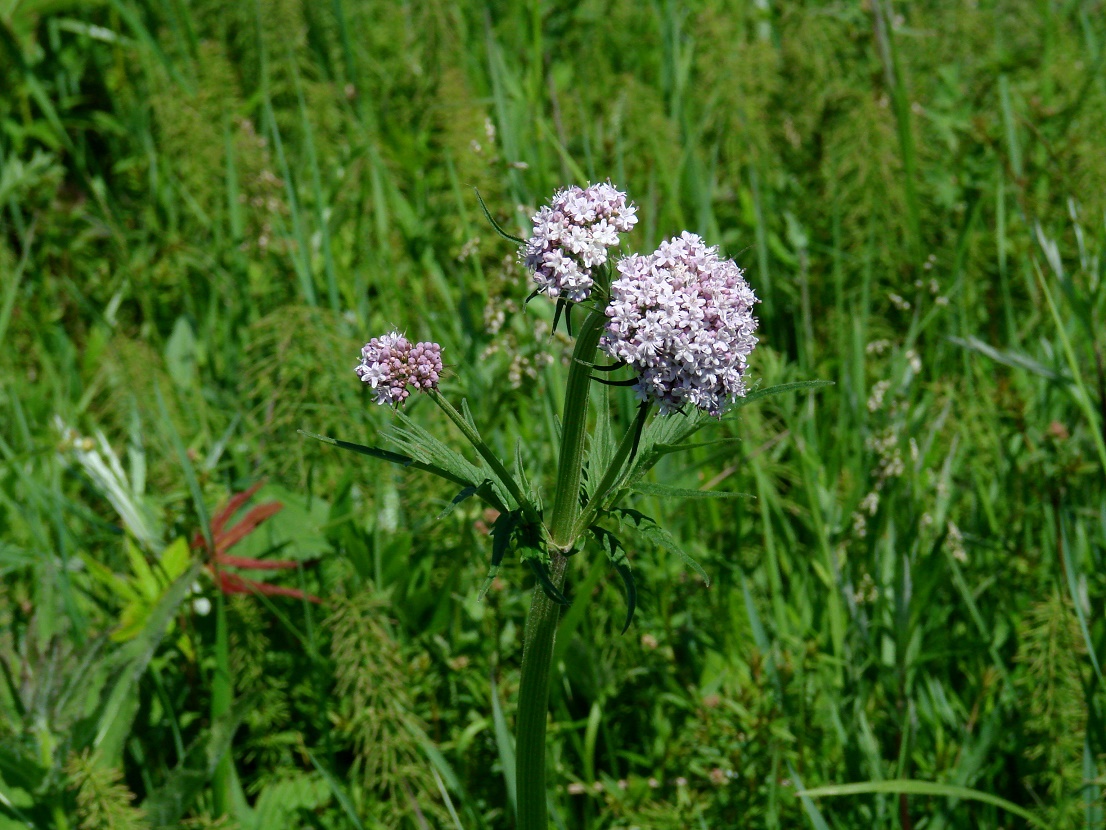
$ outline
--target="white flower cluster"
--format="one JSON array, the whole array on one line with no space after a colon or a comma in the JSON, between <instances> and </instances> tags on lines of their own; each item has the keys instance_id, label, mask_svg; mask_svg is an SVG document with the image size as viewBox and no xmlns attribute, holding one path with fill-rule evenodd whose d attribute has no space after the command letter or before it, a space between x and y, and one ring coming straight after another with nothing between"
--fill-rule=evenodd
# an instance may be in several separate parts
<instances>
[{"instance_id":1,"label":"white flower cluster","mask_svg":"<svg viewBox=\"0 0 1106 830\"><path fill-rule=\"evenodd\" d=\"M597 183L584 189L574 186L558 191L548 206L543 206L532 218L534 232L520 252L520 258L533 275L539 291L555 299L562 298L574 302L581 302L589 296L593 286L592 269L606 262L608 249L618 244L618 234L632 229L637 222L636 206L627 203L626 196L609 183Z\"/></svg>"},{"instance_id":2,"label":"white flower cluster","mask_svg":"<svg viewBox=\"0 0 1106 830\"><path fill-rule=\"evenodd\" d=\"M630 365L640 375L636 388L640 398L657 400L664 415L689 403L717 417L725 405L746 393L743 378L748 356L757 342L754 332L758 324L751 311L757 299L733 260L720 260L716 247L708 247L700 237L685 231L681 236L665 242L650 256L630 255L618 262L620 277L611 284L611 301L606 313L610 320L600 345L607 354Z\"/></svg>"}]
</instances>

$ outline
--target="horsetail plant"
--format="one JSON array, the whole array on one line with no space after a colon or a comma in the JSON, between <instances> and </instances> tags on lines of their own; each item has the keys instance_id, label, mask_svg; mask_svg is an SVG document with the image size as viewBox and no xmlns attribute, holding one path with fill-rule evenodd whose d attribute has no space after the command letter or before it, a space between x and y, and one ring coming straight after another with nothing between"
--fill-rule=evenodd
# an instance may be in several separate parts
<instances>
[{"instance_id":1,"label":"horsetail plant","mask_svg":"<svg viewBox=\"0 0 1106 830\"><path fill-rule=\"evenodd\" d=\"M820 384L813 382L789 384L748 394L744 378L756 339L755 296L739 267L689 232L665 242L651 255L625 255L612 266L608 253L637 222L636 207L609 182L560 190L534 215L532 235L526 240L506 234L484 210L497 232L520 246L519 259L537 285L530 299L543 293L556 302L555 329L563 314L568 331L574 306L587 311L576 338L568 375L552 504L548 511L517 458L511 470L484 441L465 400L459 412L440 392L441 348L432 342L413 345L397 331L373 339L363 348L356 374L371 390L375 403L396 406L397 428L388 437L400 452L303 433L339 447L437 475L461 487L451 507L475 495L498 513L492 528L491 566L484 592L509 551L516 551L538 579L525 629L516 730L517 827L521 830L546 830L548 823L545 777L545 735L553 646L560 608L570 603L564 592L566 562L590 543L604 553L625 584L627 611L623 632L631 625L636 605L636 591L624 535L672 550L685 559L709 584L706 573L655 520L623 503L632 492L679 497L706 495L641 481L661 457L693 446L686 442L696 431L757 397ZM428 395L462 433L480 457L477 465L452 450L397 409L409 397L409 387ZM588 447L588 415L592 382L633 387L640 402L633 422L618 441L602 412ZM610 379L625 369L631 376L621 380ZM601 352L615 362L598 365Z\"/></svg>"}]
</instances>

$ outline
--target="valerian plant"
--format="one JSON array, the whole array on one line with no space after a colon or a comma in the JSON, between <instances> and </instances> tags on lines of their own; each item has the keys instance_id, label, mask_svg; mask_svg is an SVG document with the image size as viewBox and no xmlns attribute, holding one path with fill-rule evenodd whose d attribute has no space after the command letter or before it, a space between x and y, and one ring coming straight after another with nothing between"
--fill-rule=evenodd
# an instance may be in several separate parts
<instances>
[{"instance_id":1,"label":"valerian plant","mask_svg":"<svg viewBox=\"0 0 1106 830\"><path fill-rule=\"evenodd\" d=\"M686 232L661 244L653 254L626 254L612 264L610 252L637 222L637 208L609 182L562 189L533 216L532 232L527 241L506 233L485 213L500 234L520 246L519 259L537 286L529 299L544 295L556 302L554 329L563 317L570 335L572 311L578 307L587 313L577 332L567 382L551 510L525 472L520 455L508 463L498 457L484 440L465 400L458 411L437 388L443 371L440 347L434 343L412 343L396 331L373 339L364 346L356 372L379 404L401 406L413 389L430 397L468 440L480 458L475 464L396 410L397 427L387 436L395 450L364 446L322 436L306 434L339 447L437 475L461 487L450 507L474 496L499 513L492 528L491 564L485 590L508 553L515 551L538 579L526 625L518 704L516 774L519 830L546 830L545 736L552 654L560 607L570 604L564 590L567 559L590 545L605 555L624 582L627 604L624 632L631 624L637 603L627 538L645 541L677 553L710 584L706 573L656 520L625 504L630 493L686 498L738 495L676 488L644 482L644 476L662 457L696 446L688 440L704 426L733 416L740 406L766 395L814 386L819 382L795 383L752 392L746 388L747 361L756 344L755 296L740 268L695 234ZM592 382L633 387L640 402L635 418L621 438L615 434L605 406L600 409L588 442L588 415Z\"/></svg>"}]
</instances>

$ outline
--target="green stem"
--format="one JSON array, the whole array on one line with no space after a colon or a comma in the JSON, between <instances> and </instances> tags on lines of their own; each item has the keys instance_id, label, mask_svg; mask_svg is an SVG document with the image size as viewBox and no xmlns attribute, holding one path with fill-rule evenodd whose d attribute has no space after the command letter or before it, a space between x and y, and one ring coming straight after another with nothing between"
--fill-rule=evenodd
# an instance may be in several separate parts
<instances>
[{"instance_id":1,"label":"green stem","mask_svg":"<svg viewBox=\"0 0 1106 830\"><path fill-rule=\"evenodd\" d=\"M579 498L583 461L592 366L606 319L604 312L596 310L589 313L581 328L573 354L566 391L557 479L550 533L554 545L564 551L570 550L575 541L574 528L579 508Z\"/></svg>"},{"instance_id":2,"label":"green stem","mask_svg":"<svg viewBox=\"0 0 1106 830\"><path fill-rule=\"evenodd\" d=\"M545 736L553 649L560 609L538 585L534 590L526 626L517 716L516 763L518 830L548 830L547 796L545 782ZM563 586L567 561L563 553L571 549L575 541L574 526L579 510L579 496L584 454L591 371L606 318L602 311L591 311L582 326L575 347L566 390L558 470L550 532L553 544L550 552L550 580L559 591Z\"/></svg>"},{"instance_id":3,"label":"green stem","mask_svg":"<svg viewBox=\"0 0 1106 830\"><path fill-rule=\"evenodd\" d=\"M539 585L533 589L532 602L525 629L525 640L518 701L516 752L516 766L518 830L548 830L547 800L545 782L545 767L546 751L545 740L548 705L548 694L552 665L552 656L560 606L548 597ZM550 579L559 590L563 585L567 558L554 549L550 554Z\"/></svg>"}]
</instances>

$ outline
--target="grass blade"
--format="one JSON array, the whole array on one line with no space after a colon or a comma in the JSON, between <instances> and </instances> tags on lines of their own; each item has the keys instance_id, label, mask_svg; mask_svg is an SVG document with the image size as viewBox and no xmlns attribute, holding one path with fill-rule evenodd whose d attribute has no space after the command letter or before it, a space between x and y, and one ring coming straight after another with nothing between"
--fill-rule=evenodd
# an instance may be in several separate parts
<instances>
[{"instance_id":1,"label":"grass blade","mask_svg":"<svg viewBox=\"0 0 1106 830\"><path fill-rule=\"evenodd\" d=\"M512 814L517 814L516 764L514 743L499 699L496 685L493 678L490 683L494 727L496 744L506 786Z\"/></svg>"},{"instance_id":2,"label":"grass blade","mask_svg":"<svg viewBox=\"0 0 1106 830\"><path fill-rule=\"evenodd\" d=\"M800 789L795 795L814 798L886 793L942 797L977 801L997 807L1023 819L1031 825L1046 830L1051 826L1041 818L1016 804L1000 797L963 786L903 779L895 779L886 781L831 785L809 789Z\"/></svg>"}]
</instances>

